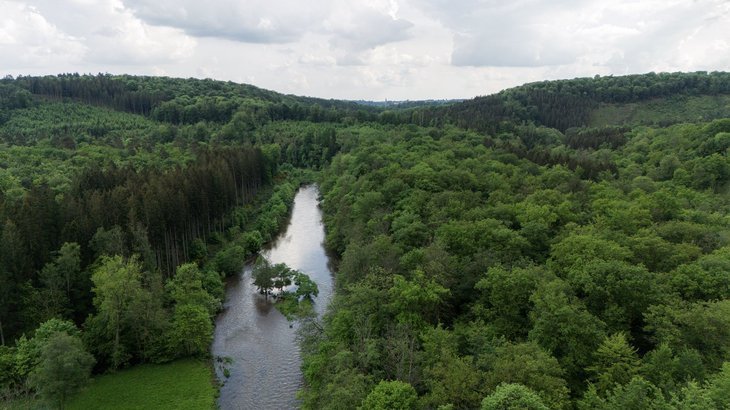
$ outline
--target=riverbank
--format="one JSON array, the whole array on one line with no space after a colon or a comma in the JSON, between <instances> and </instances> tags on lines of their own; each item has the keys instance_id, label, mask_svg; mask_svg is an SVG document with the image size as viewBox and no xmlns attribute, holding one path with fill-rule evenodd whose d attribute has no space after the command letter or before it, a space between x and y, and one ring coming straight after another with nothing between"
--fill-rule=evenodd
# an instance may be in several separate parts
<instances>
[{"instance_id":1,"label":"riverbank","mask_svg":"<svg viewBox=\"0 0 730 410\"><path fill-rule=\"evenodd\" d=\"M226 297L223 311L216 319L215 335L212 350L214 356L231 359L223 368L217 368L220 380L226 380L221 389L218 403L221 409L255 408L264 409L296 408L299 404L296 398L297 391L303 387L300 349L297 333L298 324L289 321L274 305L271 298L267 299L258 293L251 281L251 267L247 266L241 274L229 277L226 286ZM272 263L284 263L290 267L306 274L317 284L320 293L314 300L314 311L321 316L331 297L333 285L332 275L328 268L328 259L323 247L324 229L318 204L319 193L315 185L298 188L287 227L270 246L266 247L260 254Z\"/></svg>"},{"instance_id":2,"label":"riverbank","mask_svg":"<svg viewBox=\"0 0 730 410\"><path fill-rule=\"evenodd\" d=\"M216 408L215 399L218 395L220 386L213 368L213 360L184 360L161 365L137 365L116 373L96 376L89 387L72 398L68 408L115 408L99 401L99 397L110 397L110 403L117 403L125 408L165 408L206 409ZM231 224L223 231L214 233L205 242L201 241L201 252L194 260L205 269L230 275L238 274L243 269L244 261L251 258L280 235L289 222L294 197L300 185L309 181L313 178L310 172L291 169L278 175L273 185L259 191L255 200L250 204L232 210L226 219ZM42 409L44 404L32 397L24 397L13 401L0 403L0 409ZM164 397L184 397L187 391L194 392L198 399L183 401L168 400ZM145 383L139 384L128 378L130 374ZM186 362L195 364L195 369L179 365ZM176 382L166 383L166 375L173 377ZM155 406L154 401L158 397L163 399L159 406ZM152 394L145 386L156 386ZM183 391L178 390L176 384L183 386ZM159 383L153 383L159 376Z\"/></svg>"},{"instance_id":3,"label":"riverbank","mask_svg":"<svg viewBox=\"0 0 730 410\"><path fill-rule=\"evenodd\" d=\"M217 392L215 385L211 381L211 370L207 360L184 359L169 363L158 365L147 364L135 366L110 374L96 376L86 388L74 396L65 407L69 410L103 409L108 410L137 409L154 410L158 409L205 410L214 409ZM37 410L46 408L42 402L34 399L23 399L4 404L0 408L11 410Z\"/></svg>"}]
</instances>

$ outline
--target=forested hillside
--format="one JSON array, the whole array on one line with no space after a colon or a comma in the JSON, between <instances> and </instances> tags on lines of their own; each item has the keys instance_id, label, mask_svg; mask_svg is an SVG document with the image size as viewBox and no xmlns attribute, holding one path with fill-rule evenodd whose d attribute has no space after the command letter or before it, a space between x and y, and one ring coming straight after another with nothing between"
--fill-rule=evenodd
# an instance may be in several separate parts
<instances>
[{"instance_id":1,"label":"forested hillside","mask_svg":"<svg viewBox=\"0 0 730 410\"><path fill-rule=\"evenodd\" d=\"M287 96L245 85L207 80L98 75L6 78L0 81L0 385L4 398L33 391L47 346L70 341L58 339L58 331L81 340L101 372L139 363L207 354L213 317L222 301L222 276L233 273L277 231L292 199L297 168L318 171L329 248L336 257L337 294L322 323L303 324L303 369L306 385L300 395L304 409L353 408L496 409L510 403L533 409L726 408L730 405L730 161L730 76L726 73L657 74L534 83L456 104L386 110L344 102Z\"/></svg>"},{"instance_id":2,"label":"forested hillside","mask_svg":"<svg viewBox=\"0 0 730 410\"><path fill-rule=\"evenodd\" d=\"M70 343L69 352L76 352L83 339L83 349L92 353L95 371L102 372L144 362L160 363L187 356L207 357L213 322L223 297L223 277L239 272L244 262L277 233L286 217L295 191L295 179L285 179L291 166L280 172L281 155L296 155L295 165L318 165L335 153L299 143L296 151L282 152L278 140L288 146L285 138L269 138L267 143L257 143L253 130L274 119L241 125L262 109L267 115L283 107L291 108L286 115L323 122L327 115L339 116L355 104L283 96L249 86L207 81L128 77L66 75L62 76L5 78L0 85L0 323L0 395L4 400L41 389L46 350ZM332 132L323 125L310 128L308 138L334 143ZM59 332L71 339L55 338Z\"/></svg>"},{"instance_id":3,"label":"forested hillside","mask_svg":"<svg viewBox=\"0 0 730 410\"><path fill-rule=\"evenodd\" d=\"M380 380L400 380L411 385L419 407L475 408L504 383L526 385L547 408L625 408L627 400L641 408L669 408L671 401L681 408L689 400L712 400L728 381L730 367L719 373L730 356L730 323L727 300L730 295L730 259L727 184L730 177L726 143L730 121L724 120L704 124L675 126L664 129L638 128L625 132L625 141L615 147L571 149L557 130L527 129L523 134L543 137L530 151L513 149L521 140L515 136L490 137L455 129L383 128L376 139L367 132L352 129L347 135L358 140L351 151L337 156L322 178L323 204L328 228L327 245L342 255L337 274L339 292L323 333L314 335L304 366L308 384L303 397L306 408L337 408L345 403L353 407L365 399ZM561 153L546 164L535 162L529 152ZM571 158L579 158L583 165L570 169Z\"/></svg>"},{"instance_id":4,"label":"forested hillside","mask_svg":"<svg viewBox=\"0 0 730 410\"><path fill-rule=\"evenodd\" d=\"M439 107L384 113L383 117L394 123L407 122L428 126L453 125L482 132L495 133L512 130L515 125L531 123L557 129L564 132L570 128L589 126L598 127L623 124L664 126L687 121L703 121L730 116L728 97L730 93L730 74L723 72L698 72L694 73L667 73L621 76L613 76L554 81L537 82L505 90L496 94L476 98L444 108ZM634 115L637 108L643 115Z\"/></svg>"}]
</instances>

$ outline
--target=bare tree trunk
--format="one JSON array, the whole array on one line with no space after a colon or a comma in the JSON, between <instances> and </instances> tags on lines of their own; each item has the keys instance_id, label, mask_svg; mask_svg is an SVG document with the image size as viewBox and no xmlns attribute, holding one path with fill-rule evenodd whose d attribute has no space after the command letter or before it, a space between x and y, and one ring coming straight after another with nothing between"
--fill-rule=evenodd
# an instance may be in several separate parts
<instances>
[{"instance_id":1,"label":"bare tree trunk","mask_svg":"<svg viewBox=\"0 0 730 410\"><path fill-rule=\"evenodd\" d=\"M118 361L120 356L119 352L120 340L120 325L118 322L119 319L117 317L117 322L115 328L114 352L113 361L114 371L118 368L119 363L116 362Z\"/></svg>"},{"instance_id":2,"label":"bare tree trunk","mask_svg":"<svg viewBox=\"0 0 730 410\"><path fill-rule=\"evenodd\" d=\"M1 318L0 320L0 345L5 346L5 342L3 328Z\"/></svg>"}]
</instances>

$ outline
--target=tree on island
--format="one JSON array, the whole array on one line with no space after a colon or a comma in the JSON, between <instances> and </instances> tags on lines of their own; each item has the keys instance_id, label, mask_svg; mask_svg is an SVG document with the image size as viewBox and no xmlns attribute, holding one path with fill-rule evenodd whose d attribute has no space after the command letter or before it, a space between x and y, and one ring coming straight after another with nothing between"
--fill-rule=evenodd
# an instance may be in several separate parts
<instances>
[{"instance_id":1,"label":"tree on island","mask_svg":"<svg viewBox=\"0 0 730 410\"><path fill-rule=\"evenodd\" d=\"M292 284L292 280L298 272L290 268L285 264L271 264L264 258L259 257L257 261L252 273L254 281L254 285L257 286L259 292L267 297L274 289L278 289L280 294L284 292L284 288Z\"/></svg>"},{"instance_id":2,"label":"tree on island","mask_svg":"<svg viewBox=\"0 0 730 410\"><path fill-rule=\"evenodd\" d=\"M263 294L267 299L274 289L278 289L277 300L277 308L290 320L294 317L302 317L310 315L313 311L311 307L313 301L312 299L318 295L318 288L316 282L302 272L292 269L285 264L272 264L263 258L259 258L252 272L253 282L258 289L259 293ZM298 288L294 291L288 291L284 289L293 283Z\"/></svg>"}]
</instances>

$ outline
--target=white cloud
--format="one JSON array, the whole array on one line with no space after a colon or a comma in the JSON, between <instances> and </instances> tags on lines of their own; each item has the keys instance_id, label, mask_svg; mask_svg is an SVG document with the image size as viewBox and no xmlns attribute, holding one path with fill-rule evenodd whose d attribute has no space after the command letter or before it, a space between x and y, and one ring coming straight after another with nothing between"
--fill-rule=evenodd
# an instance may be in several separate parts
<instances>
[{"instance_id":1,"label":"white cloud","mask_svg":"<svg viewBox=\"0 0 730 410\"><path fill-rule=\"evenodd\" d=\"M86 51L86 49L81 40L65 33L49 21L35 8L26 4L0 0L0 53L3 57L2 65L7 69L29 69L40 68L52 65L67 66L78 62Z\"/></svg>"},{"instance_id":2,"label":"white cloud","mask_svg":"<svg viewBox=\"0 0 730 410\"><path fill-rule=\"evenodd\" d=\"M205 77L249 83L282 92L331 98L402 99L471 97L536 80L658 71L730 70L730 3L726 0L481 0L311 0L215 0L211 2L179 0L0 0L0 75L68 72L102 72Z\"/></svg>"},{"instance_id":3,"label":"white cloud","mask_svg":"<svg viewBox=\"0 0 730 410\"><path fill-rule=\"evenodd\" d=\"M185 35L179 30L170 28L150 26L138 19L117 0L77 0L62 2L51 0L29 0L24 2L4 1L2 8L11 11L23 10L25 21L4 13L7 19L2 25L4 29L17 35L27 32L38 33L46 37L42 42L59 49L59 54L72 55L67 60L80 67L147 65L178 61L190 55L195 45L195 40ZM53 67L47 59L42 65ZM14 25L8 21L24 21ZM33 43L29 40L23 43Z\"/></svg>"},{"instance_id":4,"label":"white cloud","mask_svg":"<svg viewBox=\"0 0 730 410\"><path fill-rule=\"evenodd\" d=\"M364 8L355 13L349 8L347 13L336 13L324 25L332 35L331 43L334 47L356 52L364 51L382 45L407 39L409 35L408 30L414 25L406 20L397 18L371 8Z\"/></svg>"},{"instance_id":5,"label":"white cloud","mask_svg":"<svg viewBox=\"0 0 730 410\"><path fill-rule=\"evenodd\" d=\"M527 0L507 2L473 0L458 2L449 2L445 0L429 0L424 3L424 10L452 31L454 45L451 62L456 66L539 67L576 64L590 55L600 66L610 55L612 68L628 72L640 71L651 66L669 66L668 62L680 60L683 50L678 47L682 41L698 31L709 33L708 24L716 28L715 34L726 38L730 36L727 11L728 3L722 0L617 0L561 1ZM693 50L709 50L706 34L692 44Z\"/></svg>"},{"instance_id":6,"label":"white cloud","mask_svg":"<svg viewBox=\"0 0 730 410\"><path fill-rule=\"evenodd\" d=\"M285 43L295 41L326 17L329 1L312 2L292 0L285 1L249 0L244 1L232 0L222 0L214 2L203 2L195 0L123 0L124 5L134 12L136 16L152 25L178 28L195 37L215 37L238 41L256 43Z\"/></svg>"}]
</instances>

